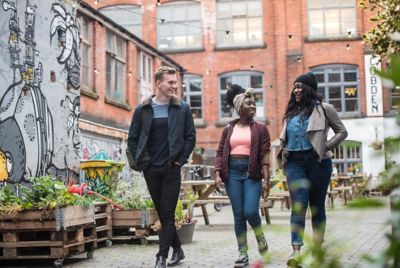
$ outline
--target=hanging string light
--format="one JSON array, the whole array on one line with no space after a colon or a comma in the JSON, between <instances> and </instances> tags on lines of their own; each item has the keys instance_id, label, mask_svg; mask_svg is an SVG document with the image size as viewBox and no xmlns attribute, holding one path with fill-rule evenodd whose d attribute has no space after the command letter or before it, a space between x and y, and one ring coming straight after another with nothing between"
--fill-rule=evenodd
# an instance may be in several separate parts
<instances>
[{"instance_id":1,"label":"hanging string light","mask_svg":"<svg viewBox=\"0 0 400 268\"><path fill-rule=\"evenodd\" d=\"M352 36L352 32L353 31L349 30L348 30L347 34L348 32L348 37L351 38Z\"/></svg>"},{"instance_id":2,"label":"hanging string light","mask_svg":"<svg viewBox=\"0 0 400 268\"><path fill-rule=\"evenodd\" d=\"M289 34L288 37L289 40L292 40L293 35L291 34Z\"/></svg>"},{"instance_id":3,"label":"hanging string light","mask_svg":"<svg viewBox=\"0 0 400 268\"><path fill-rule=\"evenodd\" d=\"M301 56L297 56L297 58L296 58L298 63L302 62L301 61Z\"/></svg>"},{"instance_id":4,"label":"hanging string light","mask_svg":"<svg viewBox=\"0 0 400 268\"><path fill-rule=\"evenodd\" d=\"M349 50L350 50L350 44L348 42L346 45L346 49Z\"/></svg>"}]
</instances>

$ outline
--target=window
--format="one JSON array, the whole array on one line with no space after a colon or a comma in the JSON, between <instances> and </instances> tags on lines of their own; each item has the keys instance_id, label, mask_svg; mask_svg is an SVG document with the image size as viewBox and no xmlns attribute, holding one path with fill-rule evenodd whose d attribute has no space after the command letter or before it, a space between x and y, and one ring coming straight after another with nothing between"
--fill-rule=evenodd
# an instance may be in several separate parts
<instances>
[{"instance_id":1,"label":"window","mask_svg":"<svg viewBox=\"0 0 400 268\"><path fill-rule=\"evenodd\" d=\"M152 57L147 54L143 52L139 52L139 59L138 66L140 82L139 99L141 102L146 98L152 95L153 91L153 62Z\"/></svg>"},{"instance_id":2,"label":"window","mask_svg":"<svg viewBox=\"0 0 400 268\"><path fill-rule=\"evenodd\" d=\"M111 31L107 30L106 41L106 96L119 101L124 101L125 95L125 78L126 70L125 72L126 50L126 41Z\"/></svg>"},{"instance_id":3,"label":"window","mask_svg":"<svg viewBox=\"0 0 400 268\"><path fill-rule=\"evenodd\" d=\"M80 22L80 29L81 27L80 36L81 42L80 53L81 61L80 78L80 82L82 86L87 88L93 91L93 75L92 52L92 25L90 21L85 17L82 16L79 18Z\"/></svg>"},{"instance_id":4,"label":"window","mask_svg":"<svg viewBox=\"0 0 400 268\"><path fill-rule=\"evenodd\" d=\"M141 37L142 19L142 14L141 7L136 5L115 5L100 9L100 12L105 15L118 24L125 28L130 32L134 34L139 37Z\"/></svg>"},{"instance_id":5,"label":"window","mask_svg":"<svg viewBox=\"0 0 400 268\"><path fill-rule=\"evenodd\" d=\"M201 119L203 118L202 109L203 111L202 102L202 79L200 76L192 75L185 75L184 78L184 82L183 93L185 102L186 102L190 105L192 113L194 119Z\"/></svg>"},{"instance_id":6,"label":"window","mask_svg":"<svg viewBox=\"0 0 400 268\"><path fill-rule=\"evenodd\" d=\"M236 112L228 106L226 100L226 92L229 87L233 84L237 84L241 86L246 89L250 87L255 90L256 112L256 118L264 119L264 98L263 81L263 77L262 73L256 72L236 72L232 73L228 73L220 76L219 81L220 108L220 118L230 118L236 116Z\"/></svg>"},{"instance_id":7,"label":"window","mask_svg":"<svg viewBox=\"0 0 400 268\"><path fill-rule=\"evenodd\" d=\"M158 48L161 50L173 50L186 49L201 48L202 45L201 40L201 15L200 4L197 2L183 1L178 1L180 2L166 3L158 7L157 13L158 21L158 27L157 31L158 37Z\"/></svg>"},{"instance_id":8,"label":"window","mask_svg":"<svg viewBox=\"0 0 400 268\"><path fill-rule=\"evenodd\" d=\"M351 65L326 65L328 66L317 67L312 69L316 76L318 81L318 91L323 97L325 101L331 104L335 107L339 114L359 114L360 109L359 106L360 98L359 94L358 71L358 67Z\"/></svg>"},{"instance_id":9,"label":"window","mask_svg":"<svg viewBox=\"0 0 400 268\"><path fill-rule=\"evenodd\" d=\"M391 109L394 110L399 110L400 108L400 88L399 86L392 88L391 97Z\"/></svg>"},{"instance_id":10,"label":"window","mask_svg":"<svg viewBox=\"0 0 400 268\"><path fill-rule=\"evenodd\" d=\"M340 146L334 149L333 164L337 169L339 173L345 173L362 172L362 159L361 142L353 141L344 141Z\"/></svg>"},{"instance_id":11,"label":"window","mask_svg":"<svg viewBox=\"0 0 400 268\"><path fill-rule=\"evenodd\" d=\"M263 9L261 0L219 0L217 3L217 23L216 27L217 31L217 47L241 46L256 45L261 45L263 41L262 12Z\"/></svg>"},{"instance_id":12,"label":"window","mask_svg":"<svg viewBox=\"0 0 400 268\"><path fill-rule=\"evenodd\" d=\"M314 37L330 37L347 36L349 31L350 31L352 35L356 34L356 25L357 21L356 14L356 0L308 0L308 10L309 32L309 36Z\"/></svg>"}]
</instances>

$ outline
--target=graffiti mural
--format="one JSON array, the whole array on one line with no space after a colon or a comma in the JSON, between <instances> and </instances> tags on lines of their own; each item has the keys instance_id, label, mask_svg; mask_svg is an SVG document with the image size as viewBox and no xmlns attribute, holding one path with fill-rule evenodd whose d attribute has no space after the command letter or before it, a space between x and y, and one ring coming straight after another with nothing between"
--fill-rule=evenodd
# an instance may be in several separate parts
<instances>
[{"instance_id":1,"label":"graffiti mural","mask_svg":"<svg viewBox=\"0 0 400 268\"><path fill-rule=\"evenodd\" d=\"M77 125L77 120L79 116L79 59L79 48L74 40L75 36L71 39L69 34L62 34L70 30L73 35L80 34L77 26L71 26L71 21L76 22L76 18L66 11L64 4L60 2L53 4L51 9L55 13L49 13L49 1L16 0L12 1L5 0L1 3L0 14L0 47L2 56L0 60L0 78L2 82L0 86L0 186L5 182L13 184L28 184L27 178L53 173L67 178L72 174L79 174L79 158L79 133ZM53 28L58 32L59 43L63 46L52 46L51 41L54 35ZM55 21L64 14L69 27L59 26ZM76 92L69 91L68 87L72 87ZM50 79L51 74L59 79ZM58 100L64 100L64 105ZM65 42L60 41L65 37Z\"/></svg>"},{"instance_id":2,"label":"graffiti mural","mask_svg":"<svg viewBox=\"0 0 400 268\"><path fill-rule=\"evenodd\" d=\"M67 12L65 7L61 4L55 3L52 7L51 11L55 13L55 15L51 23L51 28L50 33L52 40L57 32L58 40L58 44L61 48L61 52L57 58L58 62L65 65L67 72L68 85L75 89L79 89L80 83L80 78L79 43L79 24L76 17Z\"/></svg>"}]
</instances>

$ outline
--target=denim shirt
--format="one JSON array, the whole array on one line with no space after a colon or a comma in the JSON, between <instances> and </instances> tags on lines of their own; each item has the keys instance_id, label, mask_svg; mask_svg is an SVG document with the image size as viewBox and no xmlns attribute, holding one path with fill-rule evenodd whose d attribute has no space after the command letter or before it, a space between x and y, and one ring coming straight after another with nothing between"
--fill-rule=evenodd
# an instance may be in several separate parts
<instances>
[{"instance_id":1,"label":"denim shirt","mask_svg":"<svg viewBox=\"0 0 400 268\"><path fill-rule=\"evenodd\" d=\"M296 115L289 119L287 125L287 145L288 151L301 151L313 149L313 147L308 138L307 133L309 122L310 117L306 118L300 115Z\"/></svg>"}]
</instances>

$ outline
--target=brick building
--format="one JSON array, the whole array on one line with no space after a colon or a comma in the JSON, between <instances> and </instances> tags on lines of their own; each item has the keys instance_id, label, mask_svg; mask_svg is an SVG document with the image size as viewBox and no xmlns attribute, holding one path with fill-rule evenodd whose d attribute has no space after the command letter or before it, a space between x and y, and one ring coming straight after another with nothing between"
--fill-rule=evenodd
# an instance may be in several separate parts
<instances>
[{"instance_id":1,"label":"brick building","mask_svg":"<svg viewBox=\"0 0 400 268\"><path fill-rule=\"evenodd\" d=\"M361 34L372 27L369 21L370 13L359 8L357 0L211 0L203 1L105 0L87 1L90 5L185 67L182 90L183 96L191 105L197 128L197 147L205 148L207 157L211 163L224 125L235 116L225 107L225 92L229 84L235 83L256 89L257 119L267 123L275 145L282 125L282 116L292 89L292 83L299 74L312 70L319 80L319 92L324 95L325 100L336 107L349 131L348 139L336 151L334 160L340 173L356 169L376 175L384 168L385 160L383 141L387 138L400 135L399 128L395 125L394 112L399 103L400 97L396 92L382 87L380 79L370 72L370 66L380 66L380 61L371 57L371 53L362 43ZM400 156L398 151L390 154L391 160L399 162ZM88 98L87 103L96 101ZM108 115L113 118L112 109ZM130 96L134 102L136 96ZM130 86L135 86L135 80ZM123 112L128 115L130 111Z\"/></svg>"},{"instance_id":2,"label":"brick building","mask_svg":"<svg viewBox=\"0 0 400 268\"><path fill-rule=\"evenodd\" d=\"M183 68L173 60L150 45L146 43L90 6L82 2L78 10L78 15L80 23L81 52L81 112L79 120L79 124L81 143L81 159L86 160L103 151L110 159L117 161L126 161L125 151L127 138L133 112L139 101L153 93L152 83L154 70L162 65L169 65L182 72ZM130 177L129 171L126 167L121 176Z\"/></svg>"}]
</instances>

